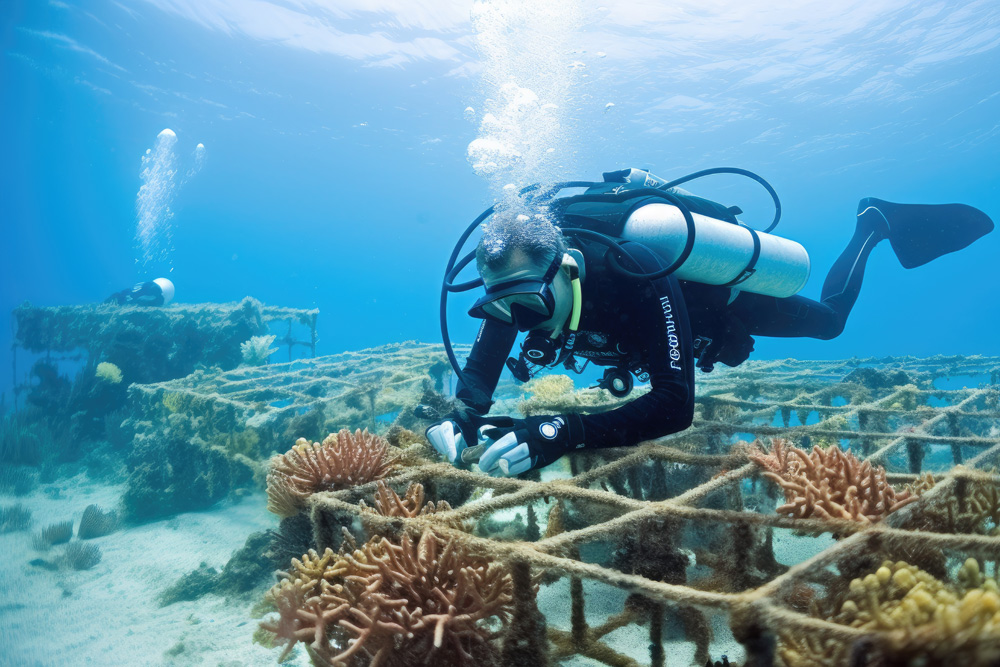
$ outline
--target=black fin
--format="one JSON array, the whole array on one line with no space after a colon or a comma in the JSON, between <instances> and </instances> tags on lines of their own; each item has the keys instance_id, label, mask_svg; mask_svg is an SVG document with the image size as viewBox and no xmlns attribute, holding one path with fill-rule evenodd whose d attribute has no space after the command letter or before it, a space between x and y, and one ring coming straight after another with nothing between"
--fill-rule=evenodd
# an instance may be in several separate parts
<instances>
[{"instance_id":1,"label":"black fin","mask_svg":"<svg viewBox=\"0 0 1000 667\"><path fill-rule=\"evenodd\" d=\"M859 218L863 213L879 214L884 218L889 230L887 236L894 252L904 268L915 268L945 254L963 249L994 229L994 224L986 214L976 208L962 204L921 205L913 204L898 204L870 197L860 200L858 208Z\"/></svg>"}]
</instances>

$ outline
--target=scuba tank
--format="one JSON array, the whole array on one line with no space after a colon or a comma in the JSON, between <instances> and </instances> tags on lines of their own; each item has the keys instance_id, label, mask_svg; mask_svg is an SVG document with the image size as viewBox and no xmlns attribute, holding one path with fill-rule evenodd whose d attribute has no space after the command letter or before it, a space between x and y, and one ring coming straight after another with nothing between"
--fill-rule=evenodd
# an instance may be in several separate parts
<instances>
[{"instance_id":1,"label":"scuba tank","mask_svg":"<svg viewBox=\"0 0 1000 667\"><path fill-rule=\"evenodd\" d=\"M678 279L711 285L735 287L743 291L782 298L792 296L804 287L809 277L810 261L805 248L796 242L750 228L737 220L736 214L743 212L735 207L728 208L675 188L665 189L689 208L694 225L694 243L688 255L673 272ZM674 263L684 250L689 236L688 224L681 209L673 203L655 197L641 196L606 205L587 196L627 195L631 191L648 188L663 189L663 181L643 170L633 168L604 174L605 183L596 184L585 192L583 201L575 202L571 196L555 208L569 226L581 226L619 238L640 243L654 251L669 265Z\"/></svg>"},{"instance_id":2,"label":"scuba tank","mask_svg":"<svg viewBox=\"0 0 1000 667\"><path fill-rule=\"evenodd\" d=\"M754 231L747 227L692 213L696 229L695 244L687 260L679 266L674 275L679 279L711 285L737 286L742 291L782 298L794 295L806 285L810 270L810 261L805 248L798 243L773 235ZM628 217L620 236L626 240L640 242L656 252L668 265L677 258L684 246L687 234L685 221L678 207L664 203L650 203L638 208Z\"/></svg>"}]
</instances>

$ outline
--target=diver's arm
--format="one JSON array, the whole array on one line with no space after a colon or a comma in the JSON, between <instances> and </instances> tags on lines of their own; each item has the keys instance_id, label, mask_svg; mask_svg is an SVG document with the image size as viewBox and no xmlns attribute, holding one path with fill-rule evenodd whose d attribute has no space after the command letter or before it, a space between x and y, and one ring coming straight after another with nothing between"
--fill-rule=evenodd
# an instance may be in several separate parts
<instances>
[{"instance_id":1,"label":"diver's arm","mask_svg":"<svg viewBox=\"0 0 1000 667\"><path fill-rule=\"evenodd\" d=\"M483 320L463 370L463 375L467 384L460 382L455 396L479 414L484 414L490 410L493 395L507 359L518 335L517 329L513 326L491 321Z\"/></svg>"},{"instance_id":2,"label":"diver's arm","mask_svg":"<svg viewBox=\"0 0 1000 667\"><path fill-rule=\"evenodd\" d=\"M639 291L639 298L634 310L637 319L636 326L645 342L650 375L651 391L621 407L606 412L582 416L583 446L589 448L625 446L677 432L691 426L694 408L694 367L692 339L686 310L677 280L672 275L638 285L622 278L622 290ZM658 258L642 246L626 243L625 248L640 264L640 271L647 272L658 270L661 264Z\"/></svg>"},{"instance_id":3,"label":"diver's arm","mask_svg":"<svg viewBox=\"0 0 1000 667\"><path fill-rule=\"evenodd\" d=\"M531 469L548 465L573 449L625 446L679 431L689 427L693 419L694 401L693 347L686 309L677 280L670 276L653 281L634 281L621 277L620 294L634 298L627 314L631 316L639 345L646 353L652 388L650 392L617 409L593 415L568 414L532 417L481 430L487 447L479 460L480 469L492 475L515 476ZM657 271L661 265L658 258L642 246L623 245L640 265L628 268L645 272Z\"/></svg>"}]
</instances>

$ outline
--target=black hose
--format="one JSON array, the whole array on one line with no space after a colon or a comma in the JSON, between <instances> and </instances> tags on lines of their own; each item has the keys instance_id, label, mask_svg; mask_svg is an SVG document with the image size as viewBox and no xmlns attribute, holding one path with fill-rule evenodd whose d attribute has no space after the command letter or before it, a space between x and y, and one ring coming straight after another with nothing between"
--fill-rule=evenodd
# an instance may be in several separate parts
<instances>
[{"instance_id":1,"label":"black hose","mask_svg":"<svg viewBox=\"0 0 1000 667\"><path fill-rule=\"evenodd\" d=\"M703 170L687 175L669 182L659 187L665 190L707 176L719 174L731 174L744 176L760 184L770 194L775 206L775 214L771 224L762 232L769 233L779 224L781 213L781 205L779 197L773 187L763 178L757 174L748 170L732 167L718 167Z\"/></svg>"}]
</instances>

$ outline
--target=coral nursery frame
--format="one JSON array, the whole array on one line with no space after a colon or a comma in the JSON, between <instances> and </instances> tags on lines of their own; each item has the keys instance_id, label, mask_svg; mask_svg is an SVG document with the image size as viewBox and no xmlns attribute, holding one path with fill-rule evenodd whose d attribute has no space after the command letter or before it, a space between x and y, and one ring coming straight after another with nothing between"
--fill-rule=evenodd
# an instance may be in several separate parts
<instances>
[{"instance_id":1,"label":"coral nursery frame","mask_svg":"<svg viewBox=\"0 0 1000 667\"><path fill-rule=\"evenodd\" d=\"M877 647L880 637L811 615L793 600L819 576L872 554L903 561L918 546L936 546L960 563L969 556L994 564L1000 557L1000 536L912 529L914 518L964 494L971 483L1000 484L1000 357L946 357L828 361L757 361L699 376L695 420L687 431L638 446L571 455L569 468L534 479L496 479L434 461L426 449L386 482L400 494L411 481L423 484L431 501L466 488L452 510L413 517L383 517L361 507L360 500L371 500L375 484L313 495L308 504L316 547L338 546L344 527L386 534L421 533L431 527L474 551L511 565L515 587L515 620L509 632L540 634L551 655L537 655L537 664L553 664L578 655L611 666L664 665L669 632L662 611L670 610L684 621L685 637L697 645L695 659L702 663L727 644L711 643L708 617L724 618L748 665L771 665L776 653L775 629L805 635L817 641ZM412 409L431 392L444 391L450 373L440 345L404 344L263 367L195 375L170 382L132 387L133 395L154 427L169 420L165 397L182 396L187 409L206 416L203 428L268 430L277 451L291 444L283 441L311 411L326 412L327 426L345 410L355 410L344 426L388 428L387 415L399 426L420 430ZM759 498L766 485L741 442L770 437L786 438L800 446L838 444L887 469L889 483L900 485L932 473L937 485L878 524L781 516ZM710 585L688 578L683 567L671 577L653 577L640 566L606 566L594 554L641 540L668 540L682 551L694 545L690 532L705 529L730 546L708 563ZM763 534L768 545L779 530L805 544L806 556L777 569L751 562ZM569 620L550 620L543 630L536 622L534 585L568 584ZM614 634L626 626L648 626L649 660L639 661L615 643ZM515 536L455 528L495 518L494 528L516 513L527 517L528 529ZM558 504L577 507L586 520L556 532L539 519ZM608 409L616 399L581 389L567 402L581 410ZM609 614L605 602L594 598L594 583L623 591L621 607ZM532 414L563 411L559 398L536 396L530 406ZM661 470L659 491L651 493L650 468ZM516 406L516 395L498 405Z\"/></svg>"},{"instance_id":2,"label":"coral nursery frame","mask_svg":"<svg viewBox=\"0 0 1000 667\"><path fill-rule=\"evenodd\" d=\"M570 627L550 623L547 632L555 661L579 655L616 667L643 664L606 643L605 637L628 623L649 624L649 665L665 665L664 627L633 604L591 626L587 620L587 596L581 580L596 581L640 597L648 603L725 614L735 638L743 644L745 665L770 665L775 661L775 628L823 640L863 646L876 644L879 638L861 630L816 618L788 604L797 586L808 583L818 571L870 554L904 555L918 546L935 546L962 559L972 555L988 562L1000 559L1000 536L939 533L901 528L908 520L950 495L960 497L968 481L1000 484L1000 475L991 471L1000 461L998 358L939 357L807 362L790 360L755 362L701 379L695 424L685 432L633 448L603 451L588 471L575 464L572 476L557 480L495 479L435 462L409 468L386 482L400 490L410 481L424 484L429 494L449 483L492 488L492 496L443 512L408 518L379 516L361 509L357 501L372 496L374 485L315 495L310 504L317 541L333 545L350 517L360 517L368 529L386 534L406 530L417 534L430 527L480 553L508 562L514 571L516 605L533 599L529 576L518 576L518 570L570 578ZM740 446L727 453L731 441L769 436L839 440L887 468L890 483L914 482L920 473L932 472L938 482L916 502L891 515L886 521L868 526L847 520L798 519L742 507L741 488L760 473ZM715 526L732 534L731 567L721 568L728 592L665 582L588 562L580 555L587 545L601 540L620 541L638 526L675 526L679 523ZM455 529L455 520L470 521L548 501L592 504L604 508L611 518L532 541L495 539ZM743 576L740 551L749 526L787 530L815 537L831 532L840 538L782 573L762 581ZM702 468L712 473L702 484L673 490L669 498L647 501L636 470L652 461ZM858 401L857 384L841 382L857 369L870 369L868 398ZM939 389L937 385L957 376L980 381L970 388ZM790 425L791 413L819 415L817 423ZM708 639L691 637L700 644L695 657L701 662L709 653ZM726 498L729 510L710 507L712 499Z\"/></svg>"}]
</instances>

